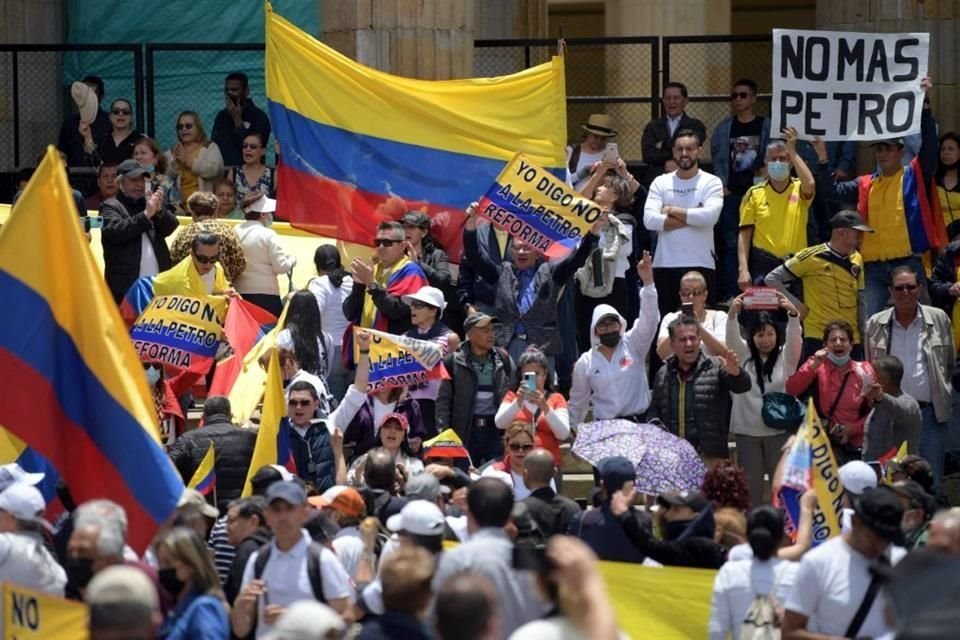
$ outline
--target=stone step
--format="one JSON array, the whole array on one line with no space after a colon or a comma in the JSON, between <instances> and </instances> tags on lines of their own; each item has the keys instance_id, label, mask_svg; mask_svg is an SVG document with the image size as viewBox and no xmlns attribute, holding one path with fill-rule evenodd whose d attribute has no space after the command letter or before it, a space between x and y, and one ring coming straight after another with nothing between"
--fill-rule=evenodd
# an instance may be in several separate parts
<instances>
[{"instance_id":1,"label":"stone step","mask_svg":"<svg viewBox=\"0 0 960 640\"><path fill-rule=\"evenodd\" d=\"M561 494L571 499L578 501L582 506L588 501L594 488L594 482L592 473L583 474L581 473L564 473L561 490Z\"/></svg>"}]
</instances>

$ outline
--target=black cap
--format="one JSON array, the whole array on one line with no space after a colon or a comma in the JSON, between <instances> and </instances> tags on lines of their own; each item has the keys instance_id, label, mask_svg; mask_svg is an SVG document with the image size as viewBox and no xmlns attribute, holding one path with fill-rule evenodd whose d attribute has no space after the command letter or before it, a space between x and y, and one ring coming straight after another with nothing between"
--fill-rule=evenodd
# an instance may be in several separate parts
<instances>
[{"instance_id":1,"label":"black cap","mask_svg":"<svg viewBox=\"0 0 960 640\"><path fill-rule=\"evenodd\" d=\"M840 229L849 228L870 233L875 232L872 228L868 226L858 212L850 210L845 210L839 212L832 217L830 221L831 229Z\"/></svg>"},{"instance_id":2,"label":"black cap","mask_svg":"<svg viewBox=\"0 0 960 640\"><path fill-rule=\"evenodd\" d=\"M401 224L415 226L423 228L430 228L430 220L428 216L422 212L418 211L408 211L400 220Z\"/></svg>"},{"instance_id":3,"label":"black cap","mask_svg":"<svg viewBox=\"0 0 960 640\"><path fill-rule=\"evenodd\" d=\"M118 176L124 177L135 178L144 175L149 175L150 171L143 167L136 160L128 159L122 162L118 165L117 172Z\"/></svg>"},{"instance_id":4,"label":"black cap","mask_svg":"<svg viewBox=\"0 0 960 640\"><path fill-rule=\"evenodd\" d=\"M465 319L463 327L466 333L476 326L485 326L490 323L498 324L499 320L495 317L481 312L473 312Z\"/></svg>"},{"instance_id":5,"label":"black cap","mask_svg":"<svg viewBox=\"0 0 960 640\"><path fill-rule=\"evenodd\" d=\"M599 476L604 485L605 489L609 492L620 491L626 482L635 482L636 478L636 467L630 460L622 456L613 456L600 460L598 466Z\"/></svg>"},{"instance_id":6,"label":"black cap","mask_svg":"<svg viewBox=\"0 0 960 640\"><path fill-rule=\"evenodd\" d=\"M878 140L871 142L870 146L873 147L880 145L897 146L901 147L901 148L905 146L905 140L901 137L896 137L898 138L893 138Z\"/></svg>"},{"instance_id":7,"label":"black cap","mask_svg":"<svg viewBox=\"0 0 960 640\"><path fill-rule=\"evenodd\" d=\"M896 494L910 501L910 509L923 509L926 514L931 514L935 507L933 497L929 495L919 483L913 480L902 480L891 485L893 490Z\"/></svg>"},{"instance_id":8,"label":"black cap","mask_svg":"<svg viewBox=\"0 0 960 640\"><path fill-rule=\"evenodd\" d=\"M709 503L703 495L697 492L683 491L675 491L662 494L657 498L658 503L665 506L686 506L698 513L707 507Z\"/></svg>"},{"instance_id":9,"label":"black cap","mask_svg":"<svg viewBox=\"0 0 960 640\"><path fill-rule=\"evenodd\" d=\"M904 510L901 500L895 491L887 485L881 485L873 489L869 489L854 499L854 510L862 523L880 537L892 543L903 546L904 542L904 536L901 526Z\"/></svg>"}]
</instances>

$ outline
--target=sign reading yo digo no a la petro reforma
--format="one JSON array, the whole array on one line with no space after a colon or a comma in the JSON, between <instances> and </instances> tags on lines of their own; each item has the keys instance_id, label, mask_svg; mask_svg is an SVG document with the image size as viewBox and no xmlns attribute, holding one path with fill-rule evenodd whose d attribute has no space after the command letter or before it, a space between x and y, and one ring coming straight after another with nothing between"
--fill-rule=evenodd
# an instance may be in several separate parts
<instances>
[{"instance_id":1,"label":"sign reading yo digo no a la petro reforma","mask_svg":"<svg viewBox=\"0 0 960 640\"><path fill-rule=\"evenodd\" d=\"M921 81L927 74L929 42L929 33L884 34L774 29L773 34L773 79L772 130L779 131L788 126L796 128L803 140L819 136L825 140L873 140L898 137L919 133L923 96Z\"/></svg>"}]
</instances>

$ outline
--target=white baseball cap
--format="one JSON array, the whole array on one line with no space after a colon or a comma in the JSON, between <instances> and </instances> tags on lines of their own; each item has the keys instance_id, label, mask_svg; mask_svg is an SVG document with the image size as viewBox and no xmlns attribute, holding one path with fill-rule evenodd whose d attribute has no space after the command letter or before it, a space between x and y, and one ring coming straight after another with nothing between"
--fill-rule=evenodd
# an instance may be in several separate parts
<instances>
[{"instance_id":1,"label":"white baseball cap","mask_svg":"<svg viewBox=\"0 0 960 640\"><path fill-rule=\"evenodd\" d=\"M865 490L869 489L876 488L878 484L878 478L876 473L873 468L863 461L856 460L844 464L839 470L839 474L840 480L845 490L854 495L861 495Z\"/></svg>"},{"instance_id":2,"label":"white baseball cap","mask_svg":"<svg viewBox=\"0 0 960 640\"><path fill-rule=\"evenodd\" d=\"M46 506L45 500L39 490L31 484L20 482L10 486L0 494L0 511L8 513L18 520L39 524L51 532L53 527L41 516Z\"/></svg>"},{"instance_id":3,"label":"white baseball cap","mask_svg":"<svg viewBox=\"0 0 960 640\"><path fill-rule=\"evenodd\" d=\"M402 301L408 305L415 300L419 301L439 309L442 314L447 305L443 292L439 289L431 286L424 286L416 292L412 294L402 296Z\"/></svg>"},{"instance_id":4,"label":"white baseball cap","mask_svg":"<svg viewBox=\"0 0 960 640\"><path fill-rule=\"evenodd\" d=\"M266 195L262 196L247 207L247 211L262 213L271 213L276 211L276 200L269 198Z\"/></svg>"},{"instance_id":5,"label":"white baseball cap","mask_svg":"<svg viewBox=\"0 0 960 640\"><path fill-rule=\"evenodd\" d=\"M27 472L18 463L9 463L0 466L0 492L16 483L24 483L30 485L35 485L41 482L44 478L46 474L40 472L34 473Z\"/></svg>"},{"instance_id":6,"label":"white baseball cap","mask_svg":"<svg viewBox=\"0 0 960 640\"><path fill-rule=\"evenodd\" d=\"M345 624L342 619L331 607L313 600L299 600L288 607L273 626L271 631L264 636L264 640L323 640L332 631L341 632L345 631Z\"/></svg>"},{"instance_id":7,"label":"white baseball cap","mask_svg":"<svg viewBox=\"0 0 960 640\"><path fill-rule=\"evenodd\" d=\"M445 518L443 513L437 505L425 500L414 500L405 505L399 513L392 516L387 520L387 529L396 532L402 531L414 535L435 536L442 535L444 531Z\"/></svg>"}]
</instances>

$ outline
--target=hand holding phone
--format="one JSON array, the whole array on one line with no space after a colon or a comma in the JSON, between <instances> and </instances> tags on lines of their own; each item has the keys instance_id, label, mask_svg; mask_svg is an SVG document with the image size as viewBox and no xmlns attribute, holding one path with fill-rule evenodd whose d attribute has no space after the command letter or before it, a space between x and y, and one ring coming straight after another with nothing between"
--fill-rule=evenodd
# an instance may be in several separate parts
<instances>
[{"instance_id":1,"label":"hand holding phone","mask_svg":"<svg viewBox=\"0 0 960 640\"><path fill-rule=\"evenodd\" d=\"M681 303L681 313L684 317L688 317L692 318L695 317L694 311L694 307L693 303Z\"/></svg>"},{"instance_id":2,"label":"hand holding phone","mask_svg":"<svg viewBox=\"0 0 960 640\"><path fill-rule=\"evenodd\" d=\"M536 372L526 372L524 375L524 385L528 391L532 392L536 390Z\"/></svg>"}]
</instances>

